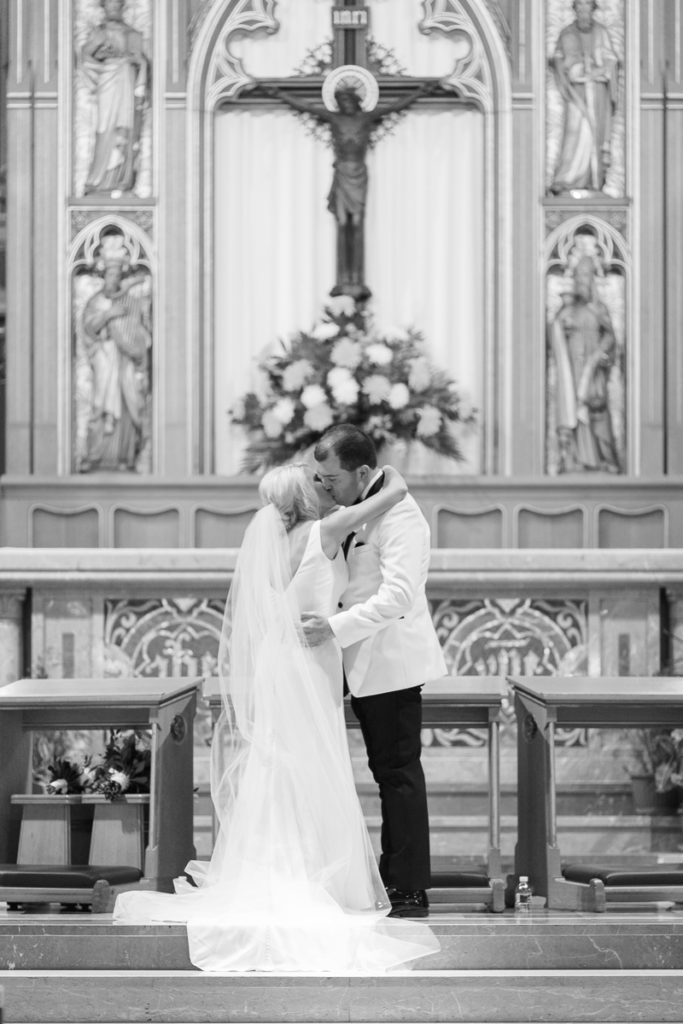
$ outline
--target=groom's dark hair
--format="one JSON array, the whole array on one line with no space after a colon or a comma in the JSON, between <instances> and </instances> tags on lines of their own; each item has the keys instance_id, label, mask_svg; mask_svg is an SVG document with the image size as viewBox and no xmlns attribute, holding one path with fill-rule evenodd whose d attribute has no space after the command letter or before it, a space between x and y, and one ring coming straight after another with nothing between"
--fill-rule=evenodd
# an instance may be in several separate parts
<instances>
[{"instance_id":1,"label":"groom's dark hair","mask_svg":"<svg viewBox=\"0 0 683 1024\"><path fill-rule=\"evenodd\" d=\"M324 462L330 453L336 455L342 468L346 470L354 470L364 465L374 469L377 465L377 455L373 440L363 431L351 423L341 423L328 428L323 434L314 449L314 458L319 462Z\"/></svg>"}]
</instances>

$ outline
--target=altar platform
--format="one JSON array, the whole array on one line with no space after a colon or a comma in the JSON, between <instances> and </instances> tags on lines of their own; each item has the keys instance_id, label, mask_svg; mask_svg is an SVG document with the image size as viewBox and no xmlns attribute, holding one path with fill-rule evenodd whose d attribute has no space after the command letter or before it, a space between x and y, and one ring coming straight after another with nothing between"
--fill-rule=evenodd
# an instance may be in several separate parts
<instances>
[{"instance_id":1,"label":"altar platform","mask_svg":"<svg viewBox=\"0 0 683 1024\"><path fill-rule=\"evenodd\" d=\"M110 915L0 912L0 983L5 989L5 1024L37 1022L252 1022L403 1021L486 1022L683 1021L683 911L585 913L538 910L521 918L510 909L501 914L455 914L437 893L429 922L441 943L441 952L416 962L415 968L372 977L329 974L205 974L194 969L188 959L186 938L183 926L112 926Z\"/></svg>"}]
</instances>

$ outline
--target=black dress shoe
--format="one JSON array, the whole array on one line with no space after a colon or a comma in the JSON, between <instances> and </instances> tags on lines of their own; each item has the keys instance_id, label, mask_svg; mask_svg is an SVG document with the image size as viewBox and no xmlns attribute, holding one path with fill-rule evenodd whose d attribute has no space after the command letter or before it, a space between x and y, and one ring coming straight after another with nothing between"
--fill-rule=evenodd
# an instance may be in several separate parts
<instances>
[{"instance_id":1,"label":"black dress shoe","mask_svg":"<svg viewBox=\"0 0 683 1024\"><path fill-rule=\"evenodd\" d=\"M387 891L392 907L389 917L427 917L429 905L425 890L403 891L391 885Z\"/></svg>"}]
</instances>

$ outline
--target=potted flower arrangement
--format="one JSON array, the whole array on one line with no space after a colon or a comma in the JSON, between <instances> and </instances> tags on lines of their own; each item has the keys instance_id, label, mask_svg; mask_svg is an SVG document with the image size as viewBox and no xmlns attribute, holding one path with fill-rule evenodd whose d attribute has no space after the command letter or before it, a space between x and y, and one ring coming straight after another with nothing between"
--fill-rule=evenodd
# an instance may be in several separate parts
<instances>
[{"instance_id":1,"label":"potted flower arrangement","mask_svg":"<svg viewBox=\"0 0 683 1024\"><path fill-rule=\"evenodd\" d=\"M384 332L377 331L368 312L347 295L330 299L321 321L311 330L298 332L276 352L269 354L257 364L262 382L259 392L251 391L241 397L229 411L232 422L243 426L250 437L241 468L252 473L290 460L314 445L326 428L337 422L355 423L373 439L379 451L388 443L417 441L436 452L459 462L463 458L457 431L475 425L476 413L447 373L432 364L421 335L415 330L392 329Z\"/></svg>"},{"instance_id":2,"label":"potted flower arrangement","mask_svg":"<svg viewBox=\"0 0 683 1024\"><path fill-rule=\"evenodd\" d=\"M35 777L47 795L100 794L111 802L130 793L149 793L151 755L148 735L134 730L121 730L111 729L103 756L85 756L71 755L57 758L37 771Z\"/></svg>"},{"instance_id":3,"label":"potted flower arrangement","mask_svg":"<svg viewBox=\"0 0 683 1024\"><path fill-rule=\"evenodd\" d=\"M683 730L676 730L657 728L641 728L624 731L623 740L627 747L626 770L630 776L636 813L672 813L678 806L680 790L683 786L683 776L681 772L681 759L683 751Z\"/></svg>"}]
</instances>

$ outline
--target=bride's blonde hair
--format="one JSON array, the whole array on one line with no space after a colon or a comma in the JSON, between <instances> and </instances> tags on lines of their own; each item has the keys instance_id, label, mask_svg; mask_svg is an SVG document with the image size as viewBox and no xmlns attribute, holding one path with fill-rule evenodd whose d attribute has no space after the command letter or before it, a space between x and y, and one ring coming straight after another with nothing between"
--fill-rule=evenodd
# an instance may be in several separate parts
<instances>
[{"instance_id":1,"label":"bride's blonde hair","mask_svg":"<svg viewBox=\"0 0 683 1024\"><path fill-rule=\"evenodd\" d=\"M264 504L272 503L279 512L287 530L303 520L317 519L319 515L319 503L315 489L304 464L298 463L274 468L265 473L259 484L259 495Z\"/></svg>"}]
</instances>

